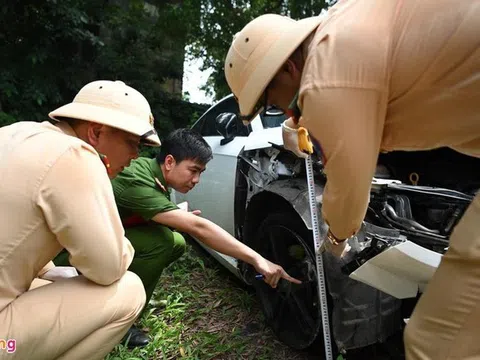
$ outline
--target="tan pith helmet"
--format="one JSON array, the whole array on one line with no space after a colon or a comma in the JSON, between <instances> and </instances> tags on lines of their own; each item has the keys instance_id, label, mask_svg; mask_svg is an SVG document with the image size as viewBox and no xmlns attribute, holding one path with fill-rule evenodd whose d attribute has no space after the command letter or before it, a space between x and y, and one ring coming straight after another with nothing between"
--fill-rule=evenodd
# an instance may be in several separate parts
<instances>
[{"instance_id":1,"label":"tan pith helmet","mask_svg":"<svg viewBox=\"0 0 480 360\"><path fill-rule=\"evenodd\" d=\"M256 106L265 89L275 75L290 56L324 19L322 15L303 19L298 21L278 14L265 14L249 22L240 32L235 35L225 60L225 74L228 85L237 99L242 117L249 117L260 110Z\"/></svg>"},{"instance_id":2,"label":"tan pith helmet","mask_svg":"<svg viewBox=\"0 0 480 360\"><path fill-rule=\"evenodd\" d=\"M65 105L49 113L49 117L53 120L60 121L61 117L65 117L98 123L106 125L140 136L143 144L153 146L160 146L161 143L154 127L154 120L149 103L141 93L121 81L98 80L87 84L79 91L71 103Z\"/></svg>"}]
</instances>

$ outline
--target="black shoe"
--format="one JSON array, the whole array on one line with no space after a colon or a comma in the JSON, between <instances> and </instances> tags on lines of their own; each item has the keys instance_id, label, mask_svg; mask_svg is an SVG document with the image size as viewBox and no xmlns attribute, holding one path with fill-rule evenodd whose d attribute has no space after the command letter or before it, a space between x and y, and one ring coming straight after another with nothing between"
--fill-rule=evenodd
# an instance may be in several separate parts
<instances>
[{"instance_id":1,"label":"black shoe","mask_svg":"<svg viewBox=\"0 0 480 360\"><path fill-rule=\"evenodd\" d=\"M134 325L132 325L130 329L129 329L124 337L121 342L123 345L126 342L127 347L131 349L137 347L141 347L145 346L149 343L149 339L148 336Z\"/></svg>"}]
</instances>

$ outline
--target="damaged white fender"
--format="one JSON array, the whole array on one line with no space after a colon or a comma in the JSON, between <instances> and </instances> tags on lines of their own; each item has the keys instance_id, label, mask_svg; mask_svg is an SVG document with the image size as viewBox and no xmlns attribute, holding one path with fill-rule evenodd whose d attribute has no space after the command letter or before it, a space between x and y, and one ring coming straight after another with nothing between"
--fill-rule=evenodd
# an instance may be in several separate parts
<instances>
[{"instance_id":1,"label":"damaged white fender","mask_svg":"<svg viewBox=\"0 0 480 360\"><path fill-rule=\"evenodd\" d=\"M421 292L432 277L440 263L442 255L436 252L427 249L407 240L399 244L390 247L366 262L350 275L351 278L376 288L399 299L416 297L419 291Z\"/></svg>"}]
</instances>

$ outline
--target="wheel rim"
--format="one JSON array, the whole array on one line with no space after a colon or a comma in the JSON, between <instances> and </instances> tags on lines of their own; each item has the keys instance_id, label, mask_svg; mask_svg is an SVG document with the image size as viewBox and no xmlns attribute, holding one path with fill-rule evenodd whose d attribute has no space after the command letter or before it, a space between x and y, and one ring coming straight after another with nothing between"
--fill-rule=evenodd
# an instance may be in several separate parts
<instances>
[{"instance_id":1,"label":"wheel rim","mask_svg":"<svg viewBox=\"0 0 480 360\"><path fill-rule=\"evenodd\" d=\"M258 241L255 247L262 256L282 266L288 274L303 281L301 286L292 284L282 280L277 289L273 289L263 281L254 281L253 284L260 299L266 321L281 341L296 349L303 349L312 344L318 335L321 326L317 290L315 263L314 256L302 238L294 230L279 224L275 224L260 230Z\"/></svg>"}]
</instances>

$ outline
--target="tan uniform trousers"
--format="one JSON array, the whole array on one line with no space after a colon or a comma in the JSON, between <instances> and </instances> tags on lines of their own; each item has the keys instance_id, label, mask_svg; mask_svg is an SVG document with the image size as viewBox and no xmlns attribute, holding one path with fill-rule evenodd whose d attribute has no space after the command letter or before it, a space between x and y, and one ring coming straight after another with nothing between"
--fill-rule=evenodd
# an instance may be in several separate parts
<instances>
[{"instance_id":1,"label":"tan uniform trousers","mask_svg":"<svg viewBox=\"0 0 480 360\"><path fill-rule=\"evenodd\" d=\"M454 230L451 236L449 249L443 257L440 265L419 301L407 325L404 336L407 360L449 360L458 359L467 360L480 359L480 193L475 198Z\"/></svg>"},{"instance_id":2,"label":"tan uniform trousers","mask_svg":"<svg viewBox=\"0 0 480 360\"><path fill-rule=\"evenodd\" d=\"M0 323L10 330L8 340L15 340L15 352L8 352L0 347L0 359L17 360L51 360L55 359L76 360L92 360L103 359L120 341L139 314L145 304L145 293L141 280L133 272L127 272L120 280L108 286L102 286L87 280L83 275L51 283L40 279L35 279L30 289L12 302L0 312Z\"/></svg>"}]
</instances>

